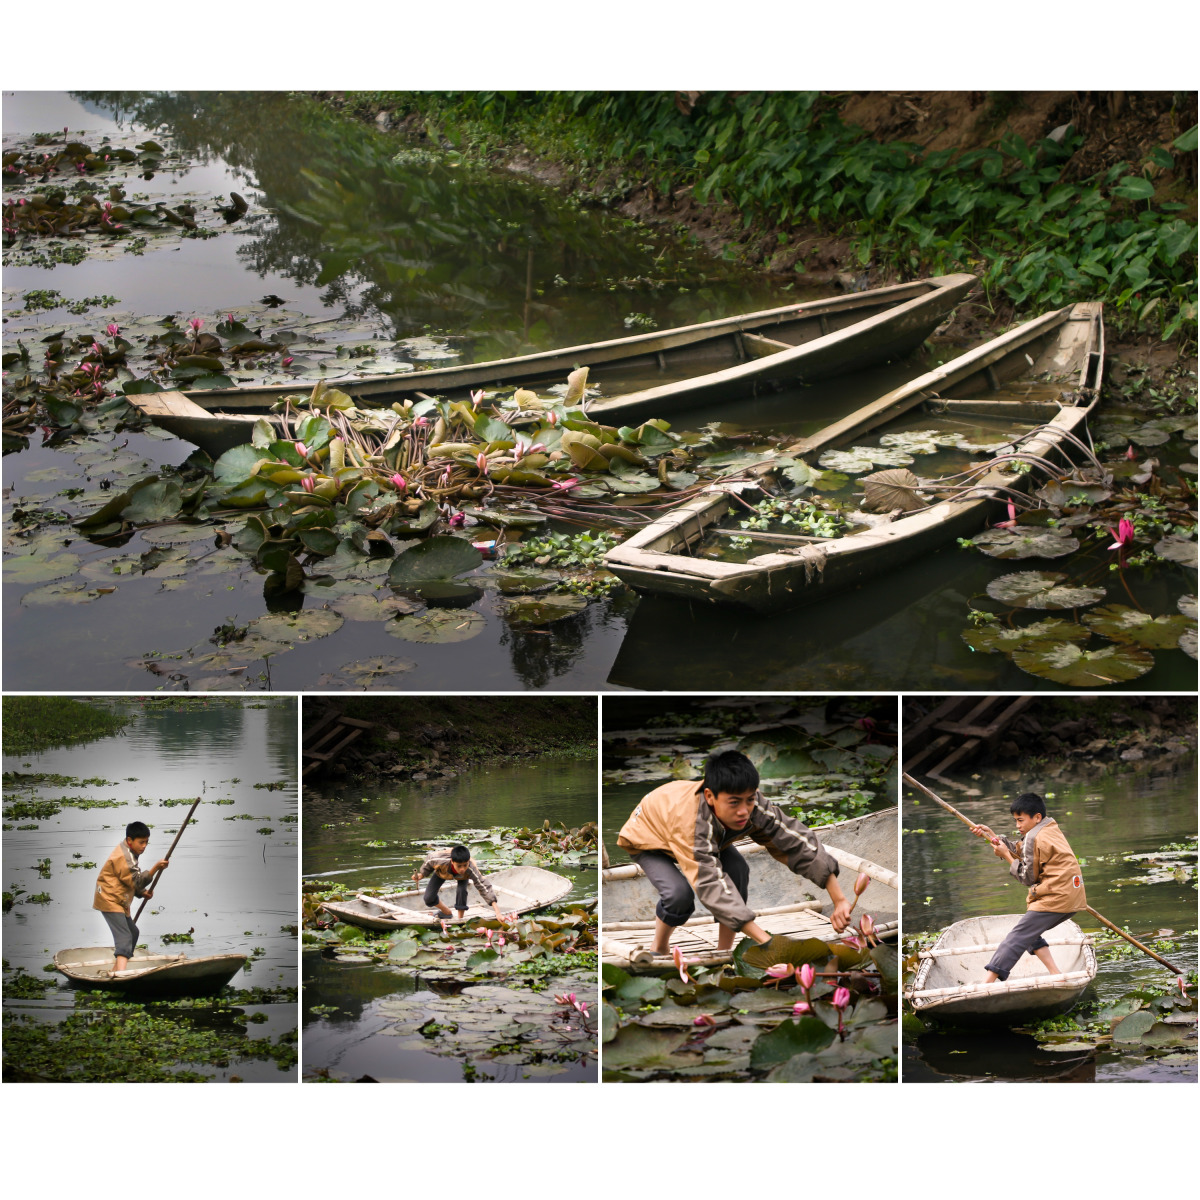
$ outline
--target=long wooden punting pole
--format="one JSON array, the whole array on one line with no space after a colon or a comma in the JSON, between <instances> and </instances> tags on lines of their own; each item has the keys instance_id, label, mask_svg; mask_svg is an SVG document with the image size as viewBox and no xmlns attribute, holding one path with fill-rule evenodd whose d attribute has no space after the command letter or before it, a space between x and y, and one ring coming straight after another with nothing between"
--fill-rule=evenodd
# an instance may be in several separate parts
<instances>
[{"instance_id":1,"label":"long wooden punting pole","mask_svg":"<svg viewBox=\"0 0 1200 1200\"><path fill-rule=\"evenodd\" d=\"M1178 968L1126 932L1088 905L1084 909L1102 924L1144 953L1170 970L1178 976L1183 977L1183 972ZM909 774L905 772L902 777L905 782L917 789L972 828L978 824L963 814Z\"/></svg>"},{"instance_id":2,"label":"long wooden punting pole","mask_svg":"<svg viewBox=\"0 0 1200 1200\"><path fill-rule=\"evenodd\" d=\"M197 797L188 812L164 858L169 861L173 852L177 845L196 808L201 802L201 798ZM136 923L148 902L148 898L142 900L142 902L134 916L134 922ZM161 875L161 869L153 875L148 890L153 891Z\"/></svg>"}]
</instances>

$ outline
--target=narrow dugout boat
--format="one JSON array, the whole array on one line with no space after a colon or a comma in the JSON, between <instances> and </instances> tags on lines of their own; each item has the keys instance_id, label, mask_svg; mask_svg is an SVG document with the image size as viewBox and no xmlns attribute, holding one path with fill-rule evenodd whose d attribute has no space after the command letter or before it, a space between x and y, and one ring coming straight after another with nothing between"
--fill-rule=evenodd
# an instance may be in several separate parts
<instances>
[{"instance_id":1,"label":"narrow dugout boat","mask_svg":"<svg viewBox=\"0 0 1200 1200\"><path fill-rule=\"evenodd\" d=\"M813 828L825 848L839 861L839 879L848 897L856 874L865 871L872 879L854 910L854 920L869 912L882 936L896 935L899 903L897 808L891 808L830 826ZM801 939L816 937L829 942L839 939L827 917L833 909L826 892L773 858L765 848L748 840L736 844L751 869L747 901L756 912L758 924L770 933ZM601 960L633 971L674 968L672 955L653 955L649 949L653 935L658 892L635 862L605 869L602 874ZM701 905L694 916L671 936L671 948L679 948L689 965L714 965L731 961L731 951L716 951L719 926Z\"/></svg>"},{"instance_id":2,"label":"narrow dugout boat","mask_svg":"<svg viewBox=\"0 0 1200 1200\"><path fill-rule=\"evenodd\" d=\"M376 897L359 892L353 901L325 902L320 906L342 921L372 930L384 931L413 926L436 926L442 918L425 904L423 888ZM503 913L523 913L535 911L561 900L573 889L570 880L538 867L520 866L499 871L485 877L495 891L498 905ZM468 886L468 906L465 919L494 919L495 914L472 883ZM446 880L440 891L440 900L453 909L457 884Z\"/></svg>"},{"instance_id":3,"label":"narrow dugout boat","mask_svg":"<svg viewBox=\"0 0 1200 1200\"><path fill-rule=\"evenodd\" d=\"M969 1023L1014 1023L1045 1018L1068 1011L1093 981L1097 970L1093 940L1073 921L1064 922L1045 934L1060 973L1052 976L1035 956L1023 954L1006 981L983 982L991 955L1021 916L1014 914L971 918L949 926L930 949L920 952L921 963L906 996L917 1015Z\"/></svg>"},{"instance_id":4,"label":"narrow dugout boat","mask_svg":"<svg viewBox=\"0 0 1200 1200\"><path fill-rule=\"evenodd\" d=\"M657 331L508 359L364 379L330 381L364 409L433 396L461 400L474 388L560 385L577 366L589 367L589 387L599 385L604 396L587 404L589 416L608 424L671 416L681 411L794 383L810 383L897 358L914 351L953 310L976 283L974 275L956 274L740 315L665 331ZM254 419L268 417L271 405L311 389L304 383L134 395L126 398L159 426L215 455L249 440Z\"/></svg>"},{"instance_id":5,"label":"narrow dugout boat","mask_svg":"<svg viewBox=\"0 0 1200 1200\"><path fill-rule=\"evenodd\" d=\"M897 519L832 539L778 533L767 536L768 550L742 564L695 556L692 552L732 511L737 502L720 484L639 531L605 555L605 567L639 592L732 607L756 613L771 613L817 601L954 540L977 532L1000 506L994 488L1026 489L1030 478L998 462L976 477L969 496L939 500ZM1069 452L1070 435L1081 436L1101 390L1104 335L1101 303L1086 301L1034 319L913 380L787 448L788 454L816 462L819 455L920 406L960 414L1042 422L1019 440L1022 453L1060 460ZM761 478L772 469L767 462L756 469Z\"/></svg>"},{"instance_id":6,"label":"narrow dugout boat","mask_svg":"<svg viewBox=\"0 0 1200 1200\"><path fill-rule=\"evenodd\" d=\"M217 992L237 974L247 961L247 955L231 954L188 958L183 955L149 954L138 950L129 960L129 968L114 977L114 955L111 947L66 948L54 956L55 968L70 980L73 986L118 992L137 999L185 995L203 995Z\"/></svg>"}]
</instances>

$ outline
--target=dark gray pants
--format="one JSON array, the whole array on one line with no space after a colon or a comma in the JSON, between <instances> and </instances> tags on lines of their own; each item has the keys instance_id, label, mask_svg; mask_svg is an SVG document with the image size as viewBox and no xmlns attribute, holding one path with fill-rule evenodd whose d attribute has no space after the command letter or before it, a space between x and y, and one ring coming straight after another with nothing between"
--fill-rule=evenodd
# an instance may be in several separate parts
<instances>
[{"instance_id":1,"label":"dark gray pants","mask_svg":"<svg viewBox=\"0 0 1200 1200\"><path fill-rule=\"evenodd\" d=\"M118 957L132 957L137 944L139 933L138 927L129 916L122 912L102 912L101 915L108 925L114 940L114 955Z\"/></svg>"},{"instance_id":2,"label":"dark gray pants","mask_svg":"<svg viewBox=\"0 0 1200 1200\"><path fill-rule=\"evenodd\" d=\"M424 903L431 907L436 907L439 900L439 890L445 881L435 874L431 877L424 894ZM459 911L464 911L468 908L467 897L469 880L464 879L456 881L456 897L454 908Z\"/></svg>"},{"instance_id":3,"label":"dark gray pants","mask_svg":"<svg viewBox=\"0 0 1200 1200\"><path fill-rule=\"evenodd\" d=\"M1030 910L1022 917L1000 944L985 969L994 972L1001 981L1007 980L1010 972L1024 953L1036 954L1039 949L1048 947L1042 935L1052 928L1073 917L1074 913L1043 912Z\"/></svg>"},{"instance_id":4,"label":"dark gray pants","mask_svg":"<svg viewBox=\"0 0 1200 1200\"><path fill-rule=\"evenodd\" d=\"M646 850L631 856L660 893L660 899L655 910L656 916L666 924L675 927L683 925L695 911L695 898L693 890L672 856L662 851ZM733 883L743 900L748 896L749 868L740 852L731 845L720 852L719 859L723 870Z\"/></svg>"}]
</instances>

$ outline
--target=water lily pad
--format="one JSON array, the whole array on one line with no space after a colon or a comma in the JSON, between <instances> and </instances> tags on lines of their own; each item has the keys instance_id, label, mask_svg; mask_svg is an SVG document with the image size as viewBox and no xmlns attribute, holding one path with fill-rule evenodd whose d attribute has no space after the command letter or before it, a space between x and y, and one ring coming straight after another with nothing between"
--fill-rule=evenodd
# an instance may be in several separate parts
<instances>
[{"instance_id":1,"label":"water lily pad","mask_svg":"<svg viewBox=\"0 0 1200 1200\"><path fill-rule=\"evenodd\" d=\"M1155 617L1124 605L1108 605L1085 614L1082 620L1098 633L1115 641L1131 643L1149 649L1164 649L1177 647L1181 637L1188 627L1189 618L1179 614Z\"/></svg>"},{"instance_id":2,"label":"water lily pad","mask_svg":"<svg viewBox=\"0 0 1200 1200\"><path fill-rule=\"evenodd\" d=\"M168 524L140 531L143 540L156 545L181 545L203 541L214 541L217 531L216 527L204 524L195 525L181 524Z\"/></svg>"},{"instance_id":3,"label":"water lily pad","mask_svg":"<svg viewBox=\"0 0 1200 1200\"><path fill-rule=\"evenodd\" d=\"M1113 1027L1112 1034L1114 1042L1133 1042L1140 1041L1143 1035L1149 1031L1155 1023L1153 1015L1147 1011L1143 1010L1131 1014L1120 1021Z\"/></svg>"},{"instance_id":4,"label":"water lily pad","mask_svg":"<svg viewBox=\"0 0 1200 1200\"><path fill-rule=\"evenodd\" d=\"M494 581L498 590L505 595L526 595L549 590L561 581L561 573L553 571L549 572L525 568L497 566L486 574L486 578Z\"/></svg>"},{"instance_id":5,"label":"water lily pad","mask_svg":"<svg viewBox=\"0 0 1200 1200\"><path fill-rule=\"evenodd\" d=\"M1019 527L1015 529L990 529L976 536L972 541L982 552L992 557L1006 559L1043 558L1055 558L1064 556L1078 550L1080 543L1077 539L1057 530Z\"/></svg>"},{"instance_id":6,"label":"water lily pad","mask_svg":"<svg viewBox=\"0 0 1200 1200\"><path fill-rule=\"evenodd\" d=\"M671 1070L702 1063L702 1055L696 1050L681 1051L680 1047L687 1034L678 1030L651 1029L638 1025L627 1025L619 1030L615 1037L604 1046L604 1065L606 1069Z\"/></svg>"},{"instance_id":7,"label":"water lily pad","mask_svg":"<svg viewBox=\"0 0 1200 1200\"><path fill-rule=\"evenodd\" d=\"M1028 571L1001 576L987 584L987 592L992 598L1010 605L1038 610L1057 610L1080 607L1092 604L1105 596L1106 590L1101 587L1073 586L1062 583L1069 577L1061 573Z\"/></svg>"},{"instance_id":8,"label":"water lily pad","mask_svg":"<svg viewBox=\"0 0 1200 1200\"><path fill-rule=\"evenodd\" d=\"M401 597L364 594L348 594L334 601L336 611L349 620L360 621L383 621L399 615L409 614L418 611L420 607L418 602Z\"/></svg>"},{"instance_id":9,"label":"water lily pad","mask_svg":"<svg viewBox=\"0 0 1200 1200\"><path fill-rule=\"evenodd\" d=\"M1008 654L1019 648L1025 648L1035 643L1046 642L1085 642L1091 639L1090 629L1072 622L1051 618L1027 626L1012 628L998 624L992 624L963 631L962 638L971 649L978 652L999 652Z\"/></svg>"},{"instance_id":10,"label":"water lily pad","mask_svg":"<svg viewBox=\"0 0 1200 1200\"><path fill-rule=\"evenodd\" d=\"M1192 619L1197 619L1197 597L1193 595L1183 595L1177 599L1177 607L1180 613Z\"/></svg>"},{"instance_id":11,"label":"water lily pad","mask_svg":"<svg viewBox=\"0 0 1200 1200\"><path fill-rule=\"evenodd\" d=\"M1195 660L1197 657L1197 631L1194 627L1185 631L1180 637L1178 643L1178 648Z\"/></svg>"},{"instance_id":12,"label":"water lily pad","mask_svg":"<svg viewBox=\"0 0 1200 1200\"><path fill-rule=\"evenodd\" d=\"M304 609L295 613L270 613L251 622L248 628L256 631L261 637L282 643L297 641L308 641L327 636L337 631L345 622L339 613L326 609Z\"/></svg>"},{"instance_id":13,"label":"water lily pad","mask_svg":"<svg viewBox=\"0 0 1200 1200\"><path fill-rule=\"evenodd\" d=\"M385 630L393 636L416 643L437 644L465 641L476 636L486 626L486 617L473 610L433 608L418 614L402 617L386 625Z\"/></svg>"},{"instance_id":14,"label":"water lily pad","mask_svg":"<svg viewBox=\"0 0 1200 1200\"><path fill-rule=\"evenodd\" d=\"M899 432L881 435L880 440L881 446L899 448L910 454L921 455L934 453L942 448L955 446L960 436L957 432L949 432L931 429Z\"/></svg>"},{"instance_id":15,"label":"water lily pad","mask_svg":"<svg viewBox=\"0 0 1200 1200\"><path fill-rule=\"evenodd\" d=\"M1187 567L1195 569L1198 563L1197 552L1197 541L1193 538L1188 538L1177 535L1170 535L1157 542L1154 547L1155 554L1162 558L1177 562Z\"/></svg>"},{"instance_id":16,"label":"water lily pad","mask_svg":"<svg viewBox=\"0 0 1200 1200\"><path fill-rule=\"evenodd\" d=\"M817 1018L807 1016L796 1020L786 1020L775 1029L759 1036L752 1046L750 1064L753 1069L764 1069L785 1061L799 1053L817 1053L832 1043L837 1036L836 1031Z\"/></svg>"},{"instance_id":17,"label":"water lily pad","mask_svg":"<svg viewBox=\"0 0 1200 1200\"><path fill-rule=\"evenodd\" d=\"M99 599L103 593L97 590L67 580L47 584L24 593L21 598L21 605L36 606L59 604L83 604Z\"/></svg>"},{"instance_id":18,"label":"water lily pad","mask_svg":"<svg viewBox=\"0 0 1200 1200\"><path fill-rule=\"evenodd\" d=\"M925 502L914 490L920 486L920 479L914 474L902 467L875 473L863 479L863 508L873 513L889 513L898 509L903 512L917 511L925 507Z\"/></svg>"},{"instance_id":19,"label":"water lily pad","mask_svg":"<svg viewBox=\"0 0 1200 1200\"><path fill-rule=\"evenodd\" d=\"M4 583L34 583L63 578L73 573L79 564L79 557L71 553L65 553L49 558L38 555L17 555L4 560L2 569Z\"/></svg>"},{"instance_id":20,"label":"water lily pad","mask_svg":"<svg viewBox=\"0 0 1200 1200\"><path fill-rule=\"evenodd\" d=\"M1039 644L1013 651L1013 663L1028 673L1070 686L1093 687L1115 682L1123 682L1139 677L1153 668L1155 660L1149 651L1130 645L1111 645L1095 651L1084 651L1075 643L1043 645Z\"/></svg>"},{"instance_id":21,"label":"water lily pad","mask_svg":"<svg viewBox=\"0 0 1200 1200\"><path fill-rule=\"evenodd\" d=\"M850 451L833 450L823 453L818 460L820 466L849 475L863 474L873 469L875 464L870 452L864 448L857 447Z\"/></svg>"},{"instance_id":22,"label":"water lily pad","mask_svg":"<svg viewBox=\"0 0 1200 1200\"><path fill-rule=\"evenodd\" d=\"M391 585L420 591L423 585L440 581L444 582L479 566L483 560L479 552L466 540L449 536L434 536L396 555L389 565L387 580Z\"/></svg>"},{"instance_id":23,"label":"water lily pad","mask_svg":"<svg viewBox=\"0 0 1200 1200\"><path fill-rule=\"evenodd\" d=\"M529 628L540 627L577 614L588 606L588 598L570 593L550 593L505 600L503 614L508 624L514 628Z\"/></svg>"}]
</instances>

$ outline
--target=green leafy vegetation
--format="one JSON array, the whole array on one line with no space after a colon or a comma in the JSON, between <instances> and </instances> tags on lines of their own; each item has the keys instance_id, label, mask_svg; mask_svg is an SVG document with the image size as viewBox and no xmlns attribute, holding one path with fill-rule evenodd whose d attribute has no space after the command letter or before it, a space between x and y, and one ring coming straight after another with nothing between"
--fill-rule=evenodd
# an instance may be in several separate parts
<instances>
[{"instance_id":1,"label":"green leafy vegetation","mask_svg":"<svg viewBox=\"0 0 1200 1200\"><path fill-rule=\"evenodd\" d=\"M85 702L58 696L4 697L0 709L3 721L6 754L23 754L41 751L59 746L89 741L112 735L125 725L129 718L123 714Z\"/></svg>"}]
</instances>

